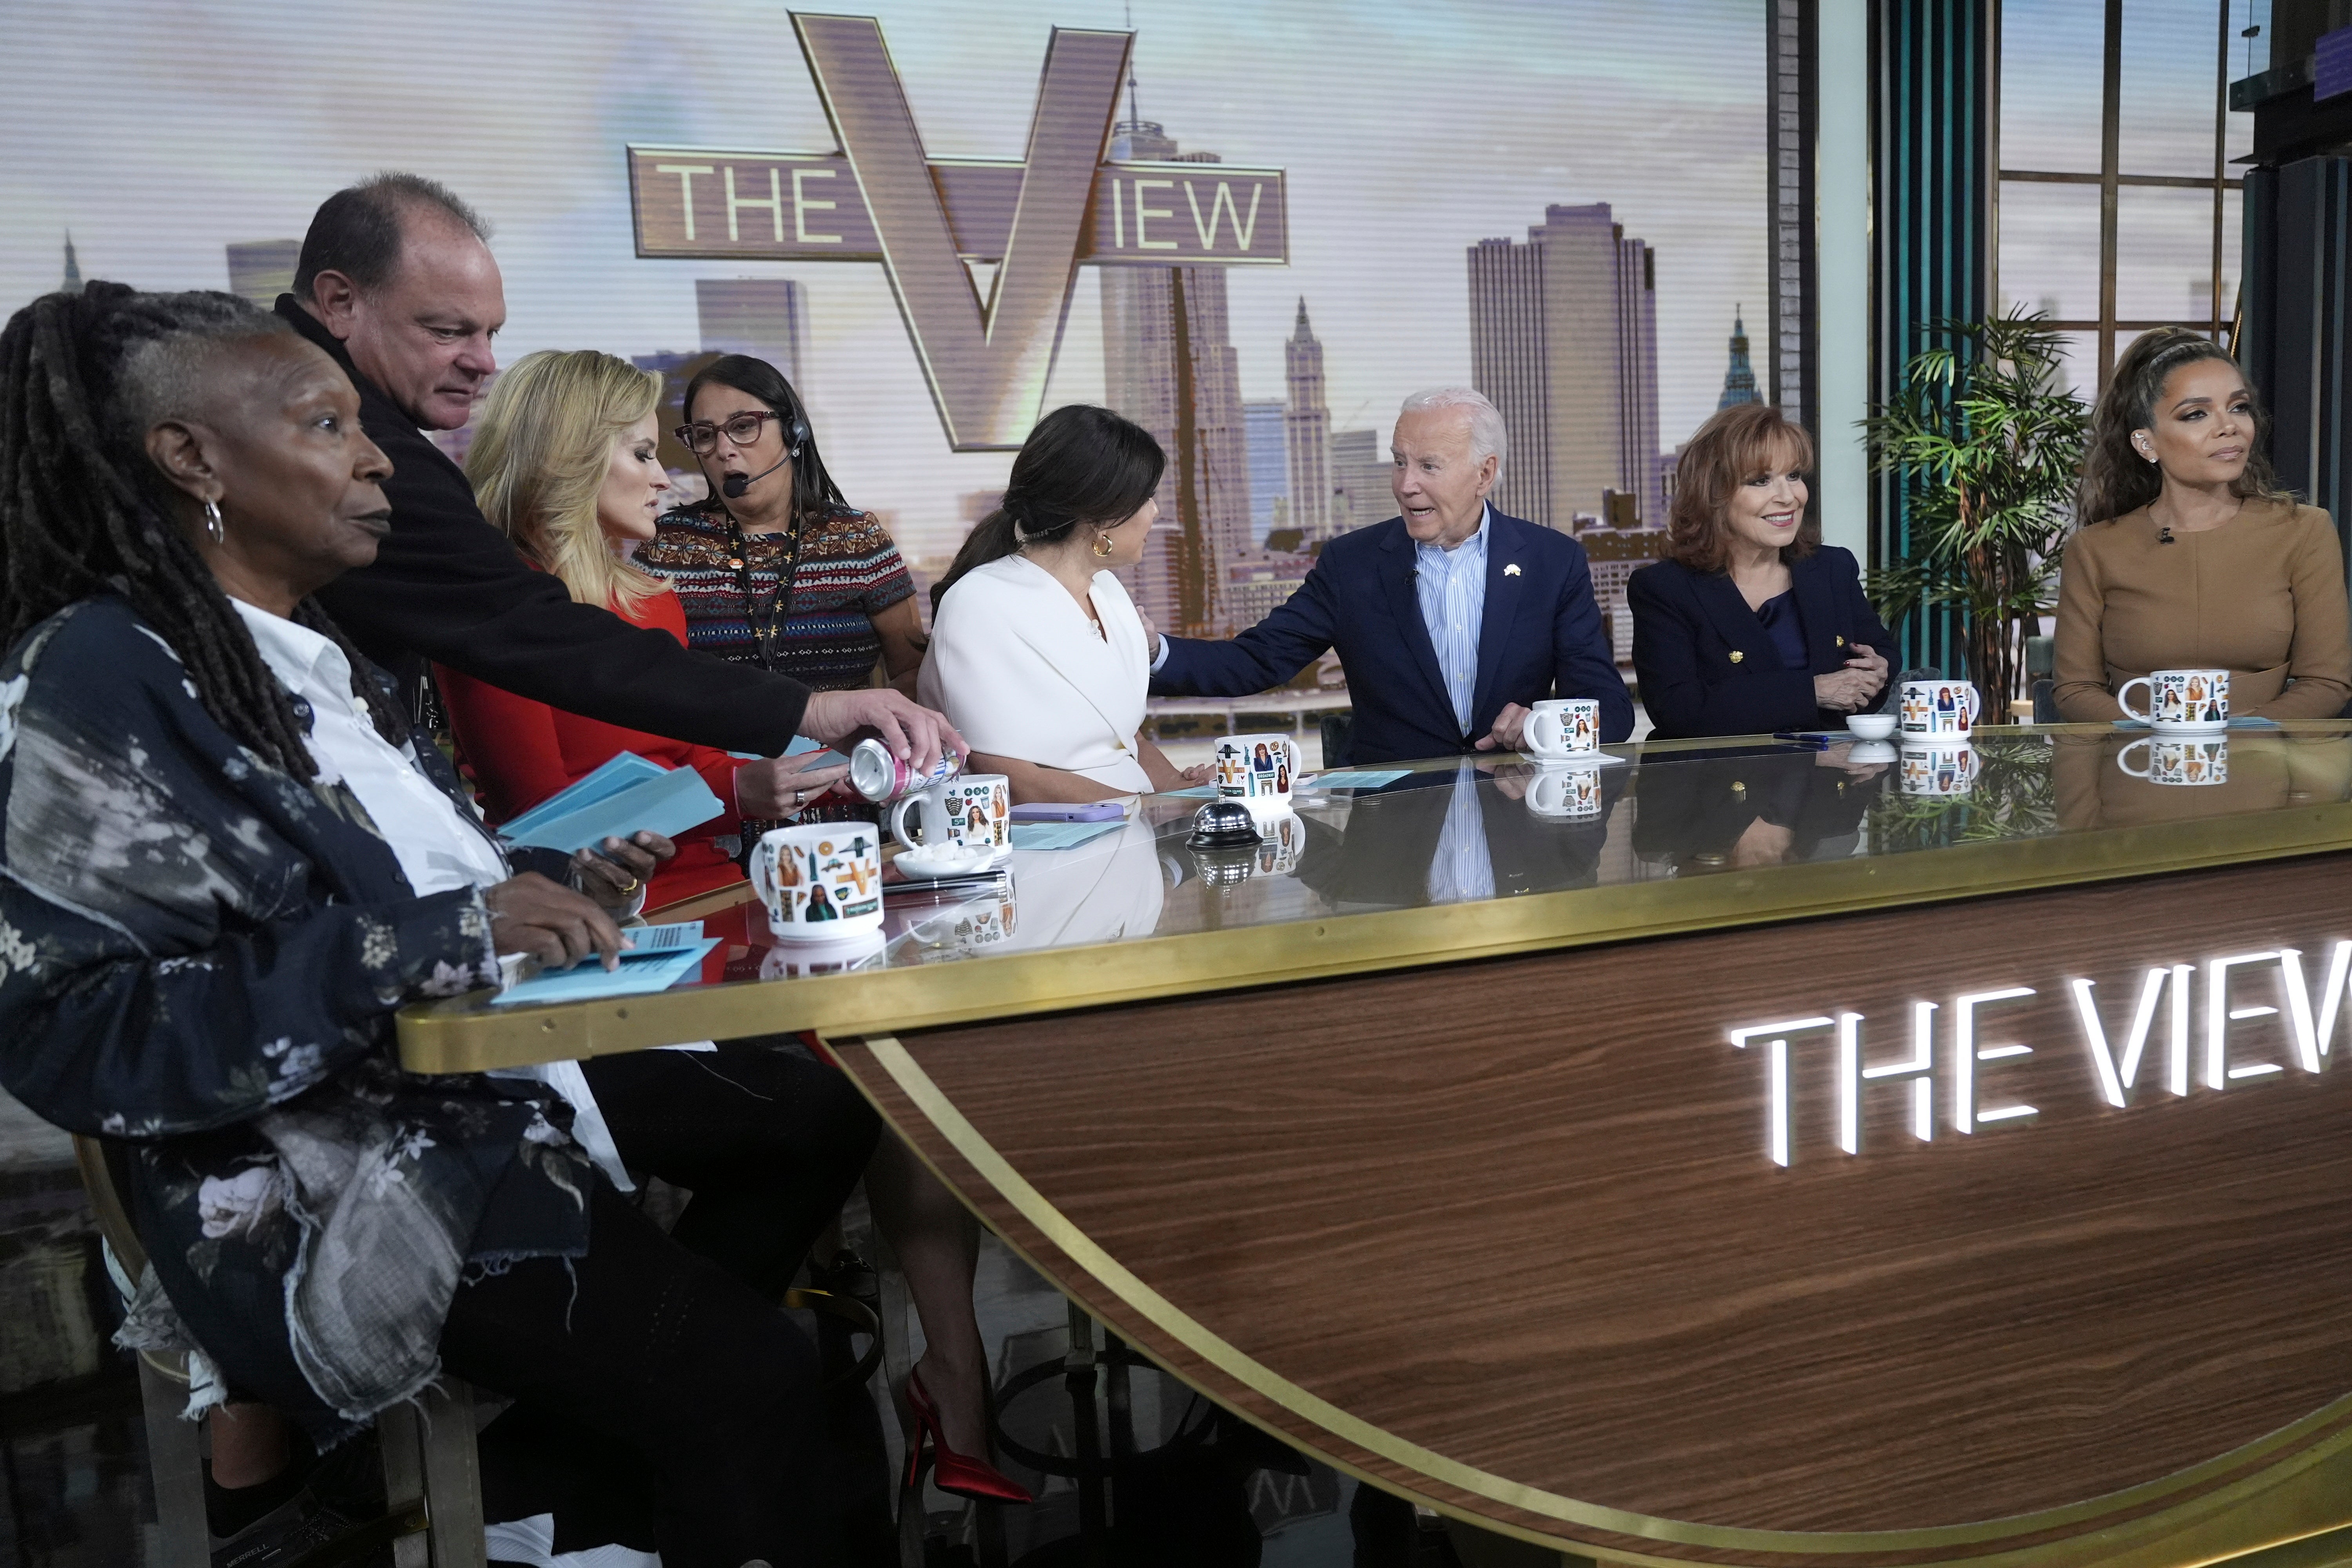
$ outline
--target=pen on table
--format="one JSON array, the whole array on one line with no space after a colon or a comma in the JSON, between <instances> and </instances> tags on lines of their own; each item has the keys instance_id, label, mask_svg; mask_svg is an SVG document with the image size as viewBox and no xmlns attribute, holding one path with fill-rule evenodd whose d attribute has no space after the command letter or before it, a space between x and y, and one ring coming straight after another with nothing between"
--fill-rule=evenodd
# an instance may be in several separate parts
<instances>
[{"instance_id":1,"label":"pen on table","mask_svg":"<svg viewBox=\"0 0 2352 1568\"><path fill-rule=\"evenodd\" d=\"M1822 734L1794 731L1774 731L1773 739L1795 743L1815 750L1825 750L1834 743L1832 738Z\"/></svg>"}]
</instances>

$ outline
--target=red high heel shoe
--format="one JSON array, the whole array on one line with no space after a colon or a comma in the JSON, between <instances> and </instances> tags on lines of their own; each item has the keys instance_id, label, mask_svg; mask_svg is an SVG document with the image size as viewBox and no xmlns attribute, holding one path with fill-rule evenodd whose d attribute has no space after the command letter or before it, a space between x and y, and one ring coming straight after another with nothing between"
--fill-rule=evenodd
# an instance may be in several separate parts
<instances>
[{"instance_id":1,"label":"red high heel shoe","mask_svg":"<svg viewBox=\"0 0 2352 1568\"><path fill-rule=\"evenodd\" d=\"M938 1408L920 1382L919 1373L910 1371L905 1392L914 1427L908 1439L907 1485L910 1489L919 1482L927 1447L931 1452L934 1482L941 1490L978 1500L1026 1504L1034 1500L1032 1494L983 1460L961 1455L947 1447Z\"/></svg>"}]
</instances>

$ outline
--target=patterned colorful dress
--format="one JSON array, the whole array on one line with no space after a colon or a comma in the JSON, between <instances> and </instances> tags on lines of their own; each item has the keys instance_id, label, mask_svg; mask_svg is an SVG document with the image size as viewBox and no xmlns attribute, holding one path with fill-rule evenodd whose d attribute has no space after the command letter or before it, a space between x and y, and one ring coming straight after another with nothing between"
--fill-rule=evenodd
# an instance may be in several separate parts
<instances>
[{"instance_id":1,"label":"patterned colorful dress","mask_svg":"<svg viewBox=\"0 0 2352 1568\"><path fill-rule=\"evenodd\" d=\"M761 633L772 623L769 666L820 691L866 686L883 648L871 619L914 594L912 580L888 531L870 514L844 509L803 530L788 605L775 606L779 577L793 558L793 534L783 532L744 536L744 554L737 555L730 521L721 510L678 509L659 519L656 538L635 552L635 563L668 580L686 613L690 647L741 663L761 665Z\"/></svg>"},{"instance_id":2,"label":"patterned colorful dress","mask_svg":"<svg viewBox=\"0 0 2352 1568\"><path fill-rule=\"evenodd\" d=\"M668 580L686 615L688 647L785 674L819 691L867 686L883 647L872 618L913 595L914 583L887 531L873 515L847 509L834 510L820 524L792 531L741 536L740 542L725 510L683 507L660 518L656 539L636 551L635 563ZM862 800L837 791L811 805L797 820L877 820L877 811ZM763 831L781 824L745 819L741 837L746 854ZM790 570L789 605L778 605L778 583Z\"/></svg>"}]
</instances>

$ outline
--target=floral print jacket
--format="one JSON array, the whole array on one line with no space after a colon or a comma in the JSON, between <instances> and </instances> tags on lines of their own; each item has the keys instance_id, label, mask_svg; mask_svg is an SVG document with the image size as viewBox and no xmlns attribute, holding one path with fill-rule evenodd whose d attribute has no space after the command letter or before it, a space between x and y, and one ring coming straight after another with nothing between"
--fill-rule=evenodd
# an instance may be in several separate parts
<instances>
[{"instance_id":1,"label":"floral print jacket","mask_svg":"<svg viewBox=\"0 0 2352 1568\"><path fill-rule=\"evenodd\" d=\"M27 634L0 664L0 1084L55 1125L104 1139L152 1265L125 1341L156 1344L158 1323L185 1333L236 1393L303 1415L324 1438L415 1393L436 1374L439 1330L461 1278L523 1258L584 1251L589 1165L567 1136L570 1109L536 1083L404 1074L392 1055L394 1009L493 982L497 971L483 899L470 888L417 898L360 803L341 785L311 786L262 762L209 717L174 652L119 597L102 595L70 607ZM416 746L413 761L456 800L463 798L437 750Z\"/></svg>"}]
</instances>

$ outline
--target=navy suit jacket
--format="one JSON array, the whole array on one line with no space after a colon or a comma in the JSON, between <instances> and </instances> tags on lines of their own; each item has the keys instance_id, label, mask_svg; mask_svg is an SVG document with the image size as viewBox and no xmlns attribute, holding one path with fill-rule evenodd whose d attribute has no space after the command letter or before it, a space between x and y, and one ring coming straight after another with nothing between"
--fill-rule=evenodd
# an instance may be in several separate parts
<instances>
[{"instance_id":1,"label":"navy suit jacket","mask_svg":"<svg viewBox=\"0 0 2352 1568\"><path fill-rule=\"evenodd\" d=\"M1640 695L1659 738L1760 734L1781 731L1843 728L1844 714L1816 706L1812 677L1842 669L1859 643L1894 662L1894 640L1862 590L1855 558L1845 549L1825 545L1789 564L1811 661L1804 671L1787 668L1770 636L1726 573L1702 573L1673 561L1660 561L1633 573L1626 592L1633 624L1633 652ZM1883 689L1869 710L1883 705L1887 692Z\"/></svg>"},{"instance_id":2,"label":"navy suit jacket","mask_svg":"<svg viewBox=\"0 0 2352 1568\"><path fill-rule=\"evenodd\" d=\"M1608 647L1583 549L1570 537L1490 510L1486 594L1470 730L1461 732L1416 595L1414 545L1401 517L1329 540L1297 591L1260 623L1226 642L1168 637L1169 654L1150 688L1156 694L1242 696L1266 690L1293 678L1328 649L1337 648L1348 680L1354 713L1349 757L1326 761L1367 763L1450 755L1472 751L1507 703L1527 706L1553 696L1598 699L1603 742L1622 742L1632 732L1633 707Z\"/></svg>"}]
</instances>

